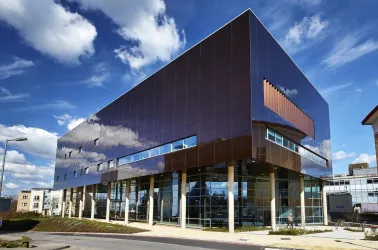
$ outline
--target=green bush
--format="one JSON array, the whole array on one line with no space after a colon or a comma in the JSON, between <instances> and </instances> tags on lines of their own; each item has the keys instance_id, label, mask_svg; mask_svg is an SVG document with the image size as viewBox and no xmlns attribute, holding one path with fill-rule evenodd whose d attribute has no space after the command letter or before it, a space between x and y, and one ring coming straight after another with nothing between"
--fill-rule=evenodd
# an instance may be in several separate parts
<instances>
[{"instance_id":1,"label":"green bush","mask_svg":"<svg viewBox=\"0 0 378 250\"><path fill-rule=\"evenodd\" d=\"M269 231L269 234L272 235L301 235L319 233L328 232L332 232L332 230L331 229L325 230L310 230L294 228L286 228L284 229L282 228L276 231Z\"/></svg>"},{"instance_id":2,"label":"green bush","mask_svg":"<svg viewBox=\"0 0 378 250\"><path fill-rule=\"evenodd\" d=\"M219 232L228 232L228 228L226 227L206 227L208 228L204 228L203 231Z\"/></svg>"},{"instance_id":3,"label":"green bush","mask_svg":"<svg viewBox=\"0 0 378 250\"><path fill-rule=\"evenodd\" d=\"M243 226L239 228L237 228L236 227L235 232L242 232L257 231L262 231L267 230L267 228L259 226Z\"/></svg>"},{"instance_id":4,"label":"green bush","mask_svg":"<svg viewBox=\"0 0 378 250\"><path fill-rule=\"evenodd\" d=\"M34 212L4 212L0 213L0 219L26 219L41 218L42 216L41 214Z\"/></svg>"},{"instance_id":5,"label":"green bush","mask_svg":"<svg viewBox=\"0 0 378 250\"><path fill-rule=\"evenodd\" d=\"M371 231L370 233L365 233L365 239L368 240L374 241L378 241L378 232L374 231L376 232Z\"/></svg>"},{"instance_id":6,"label":"green bush","mask_svg":"<svg viewBox=\"0 0 378 250\"><path fill-rule=\"evenodd\" d=\"M235 232L241 232L256 231L260 231L267 230L267 228L256 226L243 226L238 228L237 229L236 227ZM203 229L203 231L220 232L229 232L228 227L224 227L225 226L221 227L208 227Z\"/></svg>"},{"instance_id":7,"label":"green bush","mask_svg":"<svg viewBox=\"0 0 378 250\"><path fill-rule=\"evenodd\" d=\"M363 230L361 229L356 229L347 227L343 229L351 232L363 232Z\"/></svg>"},{"instance_id":8,"label":"green bush","mask_svg":"<svg viewBox=\"0 0 378 250\"><path fill-rule=\"evenodd\" d=\"M19 240L11 240L13 241L0 240L0 248L27 248L29 247L29 243L31 239L25 236L24 236Z\"/></svg>"}]
</instances>

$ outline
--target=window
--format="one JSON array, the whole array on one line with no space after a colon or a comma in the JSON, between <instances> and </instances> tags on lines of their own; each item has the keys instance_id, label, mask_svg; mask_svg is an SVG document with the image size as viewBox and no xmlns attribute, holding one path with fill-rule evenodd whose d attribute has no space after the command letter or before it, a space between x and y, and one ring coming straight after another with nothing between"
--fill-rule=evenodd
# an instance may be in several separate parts
<instances>
[{"instance_id":1,"label":"window","mask_svg":"<svg viewBox=\"0 0 378 250\"><path fill-rule=\"evenodd\" d=\"M34 201L39 201L40 200L40 196L34 196L34 200L33 198Z\"/></svg>"},{"instance_id":2,"label":"window","mask_svg":"<svg viewBox=\"0 0 378 250\"><path fill-rule=\"evenodd\" d=\"M99 138L98 138L94 140L94 146L98 146L98 142Z\"/></svg>"},{"instance_id":3,"label":"window","mask_svg":"<svg viewBox=\"0 0 378 250\"><path fill-rule=\"evenodd\" d=\"M83 174L83 169L80 169L80 176L84 175Z\"/></svg>"},{"instance_id":4,"label":"window","mask_svg":"<svg viewBox=\"0 0 378 250\"><path fill-rule=\"evenodd\" d=\"M159 147L157 147L150 150L150 157L158 156L159 154Z\"/></svg>"},{"instance_id":5,"label":"window","mask_svg":"<svg viewBox=\"0 0 378 250\"><path fill-rule=\"evenodd\" d=\"M113 160L109 160L111 161L108 161L108 169L114 168L114 164Z\"/></svg>"},{"instance_id":6,"label":"window","mask_svg":"<svg viewBox=\"0 0 378 250\"><path fill-rule=\"evenodd\" d=\"M184 140L180 140L180 141L173 142L172 145L172 151L175 151L180 150L184 148Z\"/></svg>"},{"instance_id":7,"label":"window","mask_svg":"<svg viewBox=\"0 0 378 250\"><path fill-rule=\"evenodd\" d=\"M194 136L184 139L184 148L189 148L195 146L196 146L196 141L197 137L195 136Z\"/></svg>"},{"instance_id":8,"label":"window","mask_svg":"<svg viewBox=\"0 0 378 250\"><path fill-rule=\"evenodd\" d=\"M64 174L64 180L66 180L67 174Z\"/></svg>"},{"instance_id":9,"label":"window","mask_svg":"<svg viewBox=\"0 0 378 250\"><path fill-rule=\"evenodd\" d=\"M86 175L90 174L89 173L89 168L87 167L83 170L85 170L84 173Z\"/></svg>"},{"instance_id":10,"label":"window","mask_svg":"<svg viewBox=\"0 0 378 250\"><path fill-rule=\"evenodd\" d=\"M275 135L275 142L278 144L282 145L283 139L283 137L277 133Z\"/></svg>"},{"instance_id":11,"label":"window","mask_svg":"<svg viewBox=\"0 0 378 250\"><path fill-rule=\"evenodd\" d=\"M292 151L297 153L302 156L323 166L327 167L327 160L321 157L302 146L301 146L278 133L270 128L266 128L267 132L266 133L266 139L286 148Z\"/></svg>"},{"instance_id":12,"label":"window","mask_svg":"<svg viewBox=\"0 0 378 250\"><path fill-rule=\"evenodd\" d=\"M39 203L34 203L33 205L33 209L38 209L39 207Z\"/></svg>"},{"instance_id":13,"label":"window","mask_svg":"<svg viewBox=\"0 0 378 250\"><path fill-rule=\"evenodd\" d=\"M97 166L97 171L102 171L103 170L102 163L99 163Z\"/></svg>"},{"instance_id":14,"label":"window","mask_svg":"<svg viewBox=\"0 0 378 250\"><path fill-rule=\"evenodd\" d=\"M28 197L29 196L25 195L21 198L24 199L28 199Z\"/></svg>"},{"instance_id":15,"label":"window","mask_svg":"<svg viewBox=\"0 0 378 250\"><path fill-rule=\"evenodd\" d=\"M272 141L275 141L275 135L274 131L273 131L269 129L268 130L268 139Z\"/></svg>"},{"instance_id":16,"label":"window","mask_svg":"<svg viewBox=\"0 0 378 250\"><path fill-rule=\"evenodd\" d=\"M65 154L65 159L67 159L67 154Z\"/></svg>"},{"instance_id":17,"label":"window","mask_svg":"<svg viewBox=\"0 0 378 250\"><path fill-rule=\"evenodd\" d=\"M27 206L27 203L22 203L22 206L25 207Z\"/></svg>"},{"instance_id":18,"label":"window","mask_svg":"<svg viewBox=\"0 0 378 250\"><path fill-rule=\"evenodd\" d=\"M164 145L160 147L160 154L165 154L171 152L171 144L167 144L165 145Z\"/></svg>"},{"instance_id":19,"label":"window","mask_svg":"<svg viewBox=\"0 0 378 250\"><path fill-rule=\"evenodd\" d=\"M83 146L81 146L78 148L78 152L81 153L83 148Z\"/></svg>"},{"instance_id":20,"label":"window","mask_svg":"<svg viewBox=\"0 0 378 250\"><path fill-rule=\"evenodd\" d=\"M165 144L160 146L149 149L130 155L123 157L117 159L117 166L119 166L133 162L135 162L141 160L150 158L156 156L161 155L188 148L193 147L197 145L197 138L196 136L193 136L186 138L170 143Z\"/></svg>"},{"instance_id":21,"label":"window","mask_svg":"<svg viewBox=\"0 0 378 250\"><path fill-rule=\"evenodd\" d=\"M139 153L134 154L132 155L133 161L137 161L141 160L141 154Z\"/></svg>"},{"instance_id":22,"label":"window","mask_svg":"<svg viewBox=\"0 0 378 250\"><path fill-rule=\"evenodd\" d=\"M59 182L59 176L56 177L56 182Z\"/></svg>"},{"instance_id":23,"label":"window","mask_svg":"<svg viewBox=\"0 0 378 250\"><path fill-rule=\"evenodd\" d=\"M72 156L72 152L73 151L69 152L69 158L73 157Z\"/></svg>"},{"instance_id":24,"label":"window","mask_svg":"<svg viewBox=\"0 0 378 250\"><path fill-rule=\"evenodd\" d=\"M373 179L367 179L367 184L373 184Z\"/></svg>"},{"instance_id":25,"label":"window","mask_svg":"<svg viewBox=\"0 0 378 250\"><path fill-rule=\"evenodd\" d=\"M73 174L74 178L77 177L77 171L73 171L75 172Z\"/></svg>"},{"instance_id":26,"label":"window","mask_svg":"<svg viewBox=\"0 0 378 250\"><path fill-rule=\"evenodd\" d=\"M145 159L150 158L150 151L148 150L141 152L141 159Z\"/></svg>"}]
</instances>

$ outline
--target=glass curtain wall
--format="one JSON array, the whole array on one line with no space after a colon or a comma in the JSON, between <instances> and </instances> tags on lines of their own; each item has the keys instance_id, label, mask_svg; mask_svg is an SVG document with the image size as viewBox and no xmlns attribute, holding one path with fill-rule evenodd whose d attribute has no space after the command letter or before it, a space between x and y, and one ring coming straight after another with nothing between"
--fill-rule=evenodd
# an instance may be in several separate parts
<instances>
[{"instance_id":1,"label":"glass curtain wall","mask_svg":"<svg viewBox=\"0 0 378 250\"><path fill-rule=\"evenodd\" d=\"M187 227L206 227L227 226L228 214L227 200L228 198L228 187L227 168L226 164L220 164L220 165L208 167L203 167L196 169L191 169L187 174L187 185L186 189L187 195Z\"/></svg>"},{"instance_id":2,"label":"glass curtain wall","mask_svg":"<svg viewBox=\"0 0 378 250\"><path fill-rule=\"evenodd\" d=\"M154 199L154 221L157 221L158 223L167 224L180 225L180 221L181 213L180 215L181 208L180 204L181 198L181 177L179 173L173 173L171 174L161 175L157 180L155 176Z\"/></svg>"},{"instance_id":3,"label":"glass curtain wall","mask_svg":"<svg viewBox=\"0 0 378 250\"><path fill-rule=\"evenodd\" d=\"M310 224L311 223L320 223L323 221L322 204L321 181L321 180L309 176L305 176L304 178L305 190L305 207L306 219L306 223Z\"/></svg>"},{"instance_id":4,"label":"glass curtain wall","mask_svg":"<svg viewBox=\"0 0 378 250\"><path fill-rule=\"evenodd\" d=\"M116 182L112 182L111 185L110 209L110 218L114 220L124 220L125 204L126 181L118 181Z\"/></svg>"},{"instance_id":5,"label":"glass curtain wall","mask_svg":"<svg viewBox=\"0 0 378 250\"><path fill-rule=\"evenodd\" d=\"M260 171L257 166L243 162L236 166L235 165L234 182L235 212L234 210L235 218L235 226L239 227L245 225L267 226L271 224L270 219L270 185L269 172Z\"/></svg>"},{"instance_id":6,"label":"glass curtain wall","mask_svg":"<svg viewBox=\"0 0 378 250\"><path fill-rule=\"evenodd\" d=\"M148 214L149 192L149 181L150 180L138 178L140 179L132 179L131 182L130 189L130 193L129 200L130 198L129 213L129 218L130 220L139 221L144 221L148 220Z\"/></svg>"},{"instance_id":7,"label":"glass curtain wall","mask_svg":"<svg viewBox=\"0 0 378 250\"><path fill-rule=\"evenodd\" d=\"M91 214L91 201L93 193L92 192L92 185L88 185L87 187L86 185L86 191L84 195L85 195L84 202L84 207L82 215L83 217L90 218Z\"/></svg>"},{"instance_id":8,"label":"glass curtain wall","mask_svg":"<svg viewBox=\"0 0 378 250\"><path fill-rule=\"evenodd\" d=\"M106 184L97 184L96 198L95 201L95 217L98 218L106 218L106 214L107 196L107 190L108 188Z\"/></svg>"},{"instance_id":9,"label":"glass curtain wall","mask_svg":"<svg viewBox=\"0 0 378 250\"><path fill-rule=\"evenodd\" d=\"M291 213L295 224L296 225L300 224L301 220L300 197L300 178L299 173L285 169L286 168L279 168L276 172L276 184L275 182L276 192L275 194L276 198L276 224L287 224L288 217Z\"/></svg>"}]
</instances>

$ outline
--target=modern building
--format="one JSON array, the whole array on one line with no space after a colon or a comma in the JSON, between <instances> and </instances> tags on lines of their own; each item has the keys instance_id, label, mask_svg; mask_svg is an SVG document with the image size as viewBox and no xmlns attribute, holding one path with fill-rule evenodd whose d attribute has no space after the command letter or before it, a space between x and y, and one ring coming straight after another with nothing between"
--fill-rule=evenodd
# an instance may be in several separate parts
<instances>
[{"instance_id":1,"label":"modern building","mask_svg":"<svg viewBox=\"0 0 378 250\"><path fill-rule=\"evenodd\" d=\"M18 193L17 207L17 212L26 212L30 210L30 209L31 191L29 190L23 190Z\"/></svg>"},{"instance_id":2,"label":"modern building","mask_svg":"<svg viewBox=\"0 0 378 250\"><path fill-rule=\"evenodd\" d=\"M325 182L321 179L332 174L329 114L328 104L252 12L248 10L197 44L66 134L58 140L54 190L64 189L63 211L70 216L102 217L108 220L142 220L151 223L164 223L187 227L206 227L228 225L230 232L240 225L263 225L275 227L277 223L286 223L288 215L293 214L297 224L314 223L326 223Z\"/></svg>"},{"instance_id":3,"label":"modern building","mask_svg":"<svg viewBox=\"0 0 378 250\"><path fill-rule=\"evenodd\" d=\"M376 153L376 162L378 166L378 104L364 119L362 122L362 125L371 125L374 133L374 137Z\"/></svg>"},{"instance_id":4,"label":"modern building","mask_svg":"<svg viewBox=\"0 0 378 250\"><path fill-rule=\"evenodd\" d=\"M350 194L352 197L352 206L355 208L359 208L360 213L371 213L373 212L378 213L378 175L376 167L370 168L365 168L365 163L362 168L358 169L353 169L352 175L342 174L336 175L333 177L327 179L327 194L332 195L337 195Z\"/></svg>"},{"instance_id":5,"label":"modern building","mask_svg":"<svg viewBox=\"0 0 378 250\"><path fill-rule=\"evenodd\" d=\"M63 192L62 190L55 190L43 188L33 188L30 192L30 206L29 211L31 211L42 214L43 215L57 215L61 214L61 208ZM19 197L20 199L20 195L19 193Z\"/></svg>"}]
</instances>

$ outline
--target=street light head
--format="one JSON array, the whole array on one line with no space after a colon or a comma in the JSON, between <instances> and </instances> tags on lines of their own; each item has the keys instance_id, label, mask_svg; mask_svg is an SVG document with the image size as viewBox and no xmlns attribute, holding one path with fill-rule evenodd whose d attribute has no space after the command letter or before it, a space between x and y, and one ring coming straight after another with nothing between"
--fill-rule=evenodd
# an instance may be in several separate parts
<instances>
[{"instance_id":1,"label":"street light head","mask_svg":"<svg viewBox=\"0 0 378 250\"><path fill-rule=\"evenodd\" d=\"M20 137L18 138L12 140L14 141L25 141L28 139L25 137Z\"/></svg>"}]
</instances>

